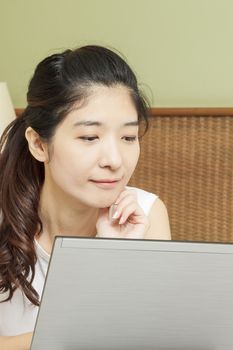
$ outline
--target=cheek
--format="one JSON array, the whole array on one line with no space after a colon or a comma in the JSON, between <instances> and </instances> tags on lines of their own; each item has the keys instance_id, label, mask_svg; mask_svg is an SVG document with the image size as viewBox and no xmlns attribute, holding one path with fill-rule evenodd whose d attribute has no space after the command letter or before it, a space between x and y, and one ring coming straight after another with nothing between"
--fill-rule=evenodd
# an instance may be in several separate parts
<instances>
[{"instance_id":1,"label":"cheek","mask_svg":"<svg viewBox=\"0 0 233 350\"><path fill-rule=\"evenodd\" d=\"M138 162L139 157L140 153L140 148L139 144L137 145L135 145L134 149L131 150L127 156L125 160L126 167L131 176L135 169Z\"/></svg>"},{"instance_id":2,"label":"cheek","mask_svg":"<svg viewBox=\"0 0 233 350\"><path fill-rule=\"evenodd\" d=\"M65 147L56 149L51 158L49 165L52 176L57 179L60 179L60 182L65 181L68 183L76 183L85 181L96 162L96 156L95 152L89 152L85 151L79 147L66 149Z\"/></svg>"},{"instance_id":3,"label":"cheek","mask_svg":"<svg viewBox=\"0 0 233 350\"><path fill-rule=\"evenodd\" d=\"M76 177L76 172L78 171L74 170L79 168L80 156L79 156L73 152L70 152L73 150L68 149L65 147L54 147L53 151L51 155L50 160L48 164L49 171L52 177L54 178L55 182L65 182L70 181L72 177Z\"/></svg>"}]
</instances>

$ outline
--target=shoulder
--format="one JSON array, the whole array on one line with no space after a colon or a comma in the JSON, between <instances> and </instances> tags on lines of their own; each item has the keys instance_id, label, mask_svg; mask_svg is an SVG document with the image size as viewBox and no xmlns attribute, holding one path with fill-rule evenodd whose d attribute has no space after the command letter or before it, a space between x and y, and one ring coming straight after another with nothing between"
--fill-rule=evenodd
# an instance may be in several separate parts
<instances>
[{"instance_id":1,"label":"shoulder","mask_svg":"<svg viewBox=\"0 0 233 350\"><path fill-rule=\"evenodd\" d=\"M169 220L167 209L165 205L162 200L158 198L154 203L151 208L148 216L149 222L149 226L145 236L146 239L171 240L171 236Z\"/></svg>"},{"instance_id":2,"label":"shoulder","mask_svg":"<svg viewBox=\"0 0 233 350\"><path fill-rule=\"evenodd\" d=\"M143 210L146 215L148 216L152 207L154 204L154 203L158 201L159 199L157 195L152 193L135 187L127 186L127 189L132 190L133 190L136 192L138 203Z\"/></svg>"},{"instance_id":3,"label":"shoulder","mask_svg":"<svg viewBox=\"0 0 233 350\"><path fill-rule=\"evenodd\" d=\"M163 202L157 195L147 191L134 187L127 186L127 189L135 190L137 197L138 203L148 217L149 221L149 225L148 229L145 234L144 239L150 239L167 240L171 239L169 220L166 206Z\"/></svg>"}]
</instances>

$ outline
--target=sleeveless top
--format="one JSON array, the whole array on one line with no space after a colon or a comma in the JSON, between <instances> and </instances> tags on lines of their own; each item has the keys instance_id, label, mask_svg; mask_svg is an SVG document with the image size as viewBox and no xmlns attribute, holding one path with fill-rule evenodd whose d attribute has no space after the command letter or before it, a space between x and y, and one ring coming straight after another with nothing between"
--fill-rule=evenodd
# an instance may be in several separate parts
<instances>
[{"instance_id":1,"label":"sleeveless top","mask_svg":"<svg viewBox=\"0 0 233 350\"><path fill-rule=\"evenodd\" d=\"M10 301L0 303L0 336L11 336L33 331L35 324L38 311L38 307L32 304L25 296L20 289L17 289ZM41 298L50 257L50 256L39 244L35 239L35 247L37 255L37 261L35 267L35 277L32 284L35 289ZM136 191L138 203L147 216L151 208L155 201L158 197L156 195L140 189L132 187L127 187ZM0 301L4 300L6 294L0 294Z\"/></svg>"}]
</instances>

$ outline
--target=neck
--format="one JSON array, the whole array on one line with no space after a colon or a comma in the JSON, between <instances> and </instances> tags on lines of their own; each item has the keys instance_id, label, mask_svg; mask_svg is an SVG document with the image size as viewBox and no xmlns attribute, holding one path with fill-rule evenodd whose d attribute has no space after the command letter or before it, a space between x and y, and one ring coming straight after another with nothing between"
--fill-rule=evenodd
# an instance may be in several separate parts
<instances>
[{"instance_id":1,"label":"neck","mask_svg":"<svg viewBox=\"0 0 233 350\"><path fill-rule=\"evenodd\" d=\"M94 237L96 234L96 223L99 213L99 209L86 206L84 204L78 203L72 199L68 199L63 196L58 194L54 195L51 190L47 190L45 185L44 185L41 192L39 212L43 227L42 231L36 238L41 246L49 253L51 253L53 243L55 235L68 236L79 236Z\"/></svg>"}]
</instances>

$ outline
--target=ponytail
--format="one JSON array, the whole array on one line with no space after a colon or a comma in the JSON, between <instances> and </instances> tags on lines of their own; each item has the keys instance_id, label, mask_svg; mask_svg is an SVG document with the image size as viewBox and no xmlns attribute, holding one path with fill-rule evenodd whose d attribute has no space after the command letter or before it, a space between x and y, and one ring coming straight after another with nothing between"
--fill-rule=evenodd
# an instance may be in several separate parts
<instances>
[{"instance_id":1,"label":"ponytail","mask_svg":"<svg viewBox=\"0 0 233 350\"><path fill-rule=\"evenodd\" d=\"M35 274L35 270L36 256L34 244L34 235L42 228L42 224L38 214L39 195L44 177L44 171L43 164L35 160L30 153L25 135L26 126L25 117L27 112L27 108L24 114L20 117L14 120L5 130L0 140L0 211L1 215L0 230L0 293L7 293L5 301L10 301L16 288L20 288L29 300L35 305L39 305L38 294L32 286L32 282Z\"/></svg>"}]
</instances>

